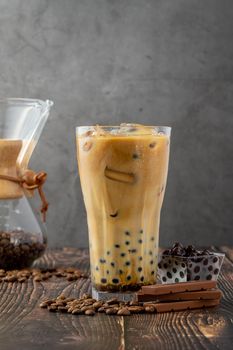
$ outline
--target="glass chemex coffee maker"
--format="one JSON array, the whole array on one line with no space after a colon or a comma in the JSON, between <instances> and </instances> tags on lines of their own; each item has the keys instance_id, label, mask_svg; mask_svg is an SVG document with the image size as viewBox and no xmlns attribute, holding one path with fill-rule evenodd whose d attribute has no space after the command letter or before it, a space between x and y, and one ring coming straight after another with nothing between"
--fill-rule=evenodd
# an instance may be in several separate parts
<instances>
[{"instance_id":1,"label":"glass chemex coffee maker","mask_svg":"<svg viewBox=\"0 0 233 350\"><path fill-rule=\"evenodd\" d=\"M28 168L28 164L48 117L53 102L49 100L45 101L33 99L9 98L7 99L0 99L0 269L18 269L28 267L33 263L33 261L42 255L46 247L45 216L48 206L42 187L46 179L46 173L42 172L36 173ZM37 190L41 199L41 214L35 209L33 209L33 198Z\"/></svg>"}]
</instances>

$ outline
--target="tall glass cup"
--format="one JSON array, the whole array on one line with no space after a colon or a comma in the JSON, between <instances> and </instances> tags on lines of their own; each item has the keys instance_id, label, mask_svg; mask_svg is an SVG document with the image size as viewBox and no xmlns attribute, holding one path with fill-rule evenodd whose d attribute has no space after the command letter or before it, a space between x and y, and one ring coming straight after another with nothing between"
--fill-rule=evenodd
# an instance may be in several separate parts
<instances>
[{"instance_id":1,"label":"tall glass cup","mask_svg":"<svg viewBox=\"0 0 233 350\"><path fill-rule=\"evenodd\" d=\"M122 124L118 126L85 126L77 128L77 154L82 190L87 214L90 248L91 272L93 287L99 291L118 291L137 290L143 285L155 284L156 280L158 248L160 213L163 201L166 184L169 158L170 136L171 128L161 126L144 126L136 124Z\"/></svg>"}]
</instances>

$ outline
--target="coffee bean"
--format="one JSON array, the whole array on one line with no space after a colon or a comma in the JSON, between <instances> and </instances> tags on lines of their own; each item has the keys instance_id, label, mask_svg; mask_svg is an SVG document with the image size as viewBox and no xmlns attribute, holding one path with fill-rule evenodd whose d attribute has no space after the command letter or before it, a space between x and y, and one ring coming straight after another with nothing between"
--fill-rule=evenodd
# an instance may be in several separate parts
<instances>
[{"instance_id":1,"label":"coffee bean","mask_svg":"<svg viewBox=\"0 0 233 350\"><path fill-rule=\"evenodd\" d=\"M102 301L95 301L97 302L93 303L93 308L98 309L101 307L102 307L103 303Z\"/></svg>"},{"instance_id":2,"label":"coffee bean","mask_svg":"<svg viewBox=\"0 0 233 350\"><path fill-rule=\"evenodd\" d=\"M126 308L122 308L118 310L117 315L122 316L127 316L131 314L131 312Z\"/></svg>"},{"instance_id":3,"label":"coffee bean","mask_svg":"<svg viewBox=\"0 0 233 350\"><path fill-rule=\"evenodd\" d=\"M131 313L142 313L144 311L144 307L140 306L129 306L128 309Z\"/></svg>"},{"instance_id":4,"label":"coffee bean","mask_svg":"<svg viewBox=\"0 0 233 350\"><path fill-rule=\"evenodd\" d=\"M25 277L20 277L19 279L18 277L18 282L22 283L26 281L28 279Z\"/></svg>"},{"instance_id":5,"label":"coffee bean","mask_svg":"<svg viewBox=\"0 0 233 350\"><path fill-rule=\"evenodd\" d=\"M77 279L74 275L70 274L68 274L67 277L67 281L75 281L73 280Z\"/></svg>"},{"instance_id":6,"label":"coffee bean","mask_svg":"<svg viewBox=\"0 0 233 350\"><path fill-rule=\"evenodd\" d=\"M148 313L154 313L156 310L154 306L146 306L145 308L145 312Z\"/></svg>"},{"instance_id":7,"label":"coffee bean","mask_svg":"<svg viewBox=\"0 0 233 350\"><path fill-rule=\"evenodd\" d=\"M17 281L17 277L14 275L8 277L8 282L13 282Z\"/></svg>"},{"instance_id":8,"label":"coffee bean","mask_svg":"<svg viewBox=\"0 0 233 350\"><path fill-rule=\"evenodd\" d=\"M43 281L42 280L41 276L38 275L34 277L34 281L37 282Z\"/></svg>"},{"instance_id":9,"label":"coffee bean","mask_svg":"<svg viewBox=\"0 0 233 350\"><path fill-rule=\"evenodd\" d=\"M81 298L84 299L90 299L92 296L90 294L84 293ZM74 300L74 299L73 298L73 300Z\"/></svg>"},{"instance_id":10,"label":"coffee bean","mask_svg":"<svg viewBox=\"0 0 233 350\"><path fill-rule=\"evenodd\" d=\"M95 311L92 309L87 310L85 311L85 315L92 316L96 315L95 314Z\"/></svg>"},{"instance_id":11,"label":"coffee bean","mask_svg":"<svg viewBox=\"0 0 233 350\"><path fill-rule=\"evenodd\" d=\"M66 313L68 309L66 306L58 306L58 311L63 312L61 313Z\"/></svg>"},{"instance_id":12,"label":"coffee bean","mask_svg":"<svg viewBox=\"0 0 233 350\"><path fill-rule=\"evenodd\" d=\"M108 315L113 315L117 314L118 311L117 308L110 308L106 309L105 313Z\"/></svg>"},{"instance_id":13,"label":"coffee bean","mask_svg":"<svg viewBox=\"0 0 233 350\"><path fill-rule=\"evenodd\" d=\"M104 307L100 307L99 309L98 307L98 312L102 313L105 312L105 308Z\"/></svg>"},{"instance_id":14,"label":"coffee bean","mask_svg":"<svg viewBox=\"0 0 233 350\"><path fill-rule=\"evenodd\" d=\"M81 314L83 314L84 310L79 309L81 308L76 308L74 309L73 309L71 313L74 315ZM85 311L86 312L88 309Z\"/></svg>"},{"instance_id":15,"label":"coffee bean","mask_svg":"<svg viewBox=\"0 0 233 350\"><path fill-rule=\"evenodd\" d=\"M64 294L62 294L58 296L57 299L65 300L66 298Z\"/></svg>"},{"instance_id":16,"label":"coffee bean","mask_svg":"<svg viewBox=\"0 0 233 350\"><path fill-rule=\"evenodd\" d=\"M89 305L87 306L83 306L81 309L82 312L85 312L86 310L93 309L93 307Z\"/></svg>"},{"instance_id":17,"label":"coffee bean","mask_svg":"<svg viewBox=\"0 0 233 350\"><path fill-rule=\"evenodd\" d=\"M47 302L42 302L42 304L41 302L39 306L42 308L47 308L48 306Z\"/></svg>"},{"instance_id":18,"label":"coffee bean","mask_svg":"<svg viewBox=\"0 0 233 350\"><path fill-rule=\"evenodd\" d=\"M57 307L53 305L49 306L48 305L48 310L51 312L56 312L57 311Z\"/></svg>"}]
</instances>

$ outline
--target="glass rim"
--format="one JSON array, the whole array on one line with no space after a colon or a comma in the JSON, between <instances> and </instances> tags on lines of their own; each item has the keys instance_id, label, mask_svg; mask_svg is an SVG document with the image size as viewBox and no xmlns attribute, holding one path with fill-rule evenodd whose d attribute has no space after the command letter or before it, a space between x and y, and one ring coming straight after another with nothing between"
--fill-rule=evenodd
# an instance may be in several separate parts
<instances>
[{"instance_id":1,"label":"glass rim","mask_svg":"<svg viewBox=\"0 0 233 350\"><path fill-rule=\"evenodd\" d=\"M50 108L55 103L51 100L47 99L48 100L43 100L35 98L26 98L4 97L5 98L0 97L0 103L12 104L12 105L16 104L17 105L25 105L34 106L35 108L35 104L39 105L43 108L46 107Z\"/></svg>"},{"instance_id":2,"label":"glass rim","mask_svg":"<svg viewBox=\"0 0 233 350\"><path fill-rule=\"evenodd\" d=\"M157 129L161 131L165 131L165 136L170 136L170 134L172 129L173 128L169 126L149 125L136 125L132 123L133 124L124 125L126 126L138 129L141 127L145 128L146 129ZM96 125L82 126L77 126L76 129L76 134L78 134L83 131L83 132L87 131L91 129L95 129L97 125L100 127L106 130L114 129L118 129L122 126L118 125L103 125L96 124ZM133 137L145 135L153 135L151 132L147 134L144 133L132 134L129 135ZM123 132L122 134L112 135L113 136L127 136L130 134L129 133L124 134ZM97 135L92 135L95 136Z\"/></svg>"},{"instance_id":3,"label":"glass rim","mask_svg":"<svg viewBox=\"0 0 233 350\"><path fill-rule=\"evenodd\" d=\"M160 258L161 257L171 258L188 259L192 259L205 258L217 256L220 257L225 257L225 253L215 252L211 252L211 254L207 255L208 254L202 255L190 256L184 257L186 256L172 255L160 253L158 254Z\"/></svg>"}]
</instances>

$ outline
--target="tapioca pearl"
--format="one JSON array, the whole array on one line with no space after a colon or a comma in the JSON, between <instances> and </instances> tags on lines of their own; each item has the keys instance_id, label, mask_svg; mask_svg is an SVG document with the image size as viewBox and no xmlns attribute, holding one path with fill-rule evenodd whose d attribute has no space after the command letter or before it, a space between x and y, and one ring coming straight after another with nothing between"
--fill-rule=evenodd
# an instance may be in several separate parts
<instances>
[{"instance_id":1,"label":"tapioca pearl","mask_svg":"<svg viewBox=\"0 0 233 350\"><path fill-rule=\"evenodd\" d=\"M214 274L218 275L217 274L219 273L219 269L217 267L214 271Z\"/></svg>"},{"instance_id":2,"label":"tapioca pearl","mask_svg":"<svg viewBox=\"0 0 233 350\"><path fill-rule=\"evenodd\" d=\"M169 258L168 262L170 265L172 263L170 259Z\"/></svg>"},{"instance_id":3,"label":"tapioca pearl","mask_svg":"<svg viewBox=\"0 0 233 350\"><path fill-rule=\"evenodd\" d=\"M120 248L120 245L119 244L115 244L115 248Z\"/></svg>"},{"instance_id":4,"label":"tapioca pearl","mask_svg":"<svg viewBox=\"0 0 233 350\"><path fill-rule=\"evenodd\" d=\"M132 158L135 159L139 159L139 155L137 153L133 153Z\"/></svg>"},{"instance_id":5,"label":"tapioca pearl","mask_svg":"<svg viewBox=\"0 0 233 350\"><path fill-rule=\"evenodd\" d=\"M109 274L109 270L107 270L106 273Z\"/></svg>"},{"instance_id":6,"label":"tapioca pearl","mask_svg":"<svg viewBox=\"0 0 233 350\"><path fill-rule=\"evenodd\" d=\"M143 260L143 257L141 256L140 255L138 259L140 260L138 261L141 261Z\"/></svg>"},{"instance_id":7,"label":"tapioca pearl","mask_svg":"<svg viewBox=\"0 0 233 350\"><path fill-rule=\"evenodd\" d=\"M107 251L107 255L110 255L110 251Z\"/></svg>"},{"instance_id":8,"label":"tapioca pearl","mask_svg":"<svg viewBox=\"0 0 233 350\"><path fill-rule=\"evenodd\" d=\"M154 275L155 273L155 271L151 271L151 275Z\"/></svg>"},{"instance_id":9,"label":"tapioca pearl","mask_svg":"<svg viewBox=\"0 0 233 350\"><path fill-rule=\"evenodd\" d=\"M211 278L213 277L209 274L210 275L207 275L206 279L209 280L213 279Z\"/></svg>"},{"instance_id":10,"label":"tapioca pearl","mask_svg":"<svg viewBox=\"0 0 233 350\"><path fill-rule=\"evenodd\" d=\"M138 267L138 272L141 272L142 271L142 267Z\"/></svg>"},{"instance_id":11,"label":"tapioca pearl","mask_svg":"<svg viewBox=\"0 0 233 350\"><path fill-rule=\"evenodd\" d=\"M179 266L178 265L178 263L175 259L175 265Z\"/></svg>"},{"instance_id":12,"label":"tapioca pearl","mask_svg":"<svg viewBox=\"0 0 233 350\"><path fill-rule=\"evenodd\" d=\"M121 257L125 257L126 254L125 253L121 253Z\"/></svg>"},{"instance_id":13,"label":"tapioca pearl","mask_svg":"<svg viewBox=\"0 0 233 350\"><path fill-rule=\"evenodd\" d=\"M200 280L200 276L198 275L197 274L194 278L194 280Z\"/></svg>"},{"instance_id":14,"label":"tapioca pearl","mask_svg":"<svg viewBox=\"0 0 233 350\"><path fill-rule=\"evenodd\" d=\"M152 259L150 262L151 265L155 263L154 262Z\"/></svg>"},{"instance_id":15,"label":"tapioca pearl","mask_svg":"<svg viewBox=\"0 0 233 350\"><path fill-rule=\"evenodd\" d=\"M167 263L164 263L163 266L164 269L167 269L168 267Z\"/></svg>"},{"instance_id":16,"label":"tapioca pearl","mask_svg":"<svg viewBox=\"0 0 233 350\"><path fill-rule=\"evenodd\" d=\"M141 240L140 238L138 241L139 244L142 244L143 242L142 238Z\"/></svg>"},{"instance_id":17,"label":"tapioca pearl","mask_svg":"<svg viewBox=\"0 0 233 350\"><path fill-rule=\"evenodd\" d=\"M97 265L95 269L97 270L95 271L99 271L99 267Z\"/></svg>"},{"instance_id":18,"label":"tapioca pearl","mask_svg":"<svg viewBox=\"0 0 233 350\"><path fill-rule=\"evenodd\" d=\"M175 278L175 283L178 283L179 282L179 278Z\"/></svg>"},{"instance_id":19,"label":"tapioca pearl","mask_svg":"<svg viewBox=\"0 0 233 350\"><path fill-rule=\"evenodd\" d=\"M140 279L141 283L142 282L144 281L144 277L143 275Z\"/></svg>"},{"instance_id":20,"label":"tapioca pearl","mask_svg":"<svg viewBox=\"0 0 233 350\"><path fill-rule=\"evenodd\" d=\"M185 263L181 263L181 265L184 269L186 265L185 264Z\"/></svg>"},{"instance_id":21,"label":"tapioca pearl","mask_svg":"<svg viewBox=\"0 0 233 350\"><path fill-rule=\"evenodd\" d=\"M180 277L183 278L184 278L184 272L182 271L180 271Z\"/></svg>"},{"instance_id":22,"label":"tapioca pearl","mask_svg":"<svg viewBox=\"0 0 233 350\"><path fill-rule=\"evenodd\" d=\"M137 249L129 249L128 252L131 253L136 253L137 251Z\"/></svg>"},{"instance_id":23,"label":"tapioca pearl","mask_svg":"<svg viewBox=\"0 0 233 350\"><path fill-rule=\"evenodd\" d=\"M141 234L143 234L143 229L142 229L138 232Z\"/></svg>"},{"instance_id":24,"label":"tapioca pearl","mask_svg":"<svg viewBox=\"0 0 233 350\"><path fill-rule=\"evenodd\" d=\"M105 278L101 278L101 283L105 284L106 282L107 284L107 279Z\"/></svg>"},{"instance_id":25,"label":"tapioca pearl","mask_svg":"<svg viewBox=\"0 0 233 350\"><path fill-rule=\"evenodd\" d=\"M152 241L156 240L155 239L153 236L149 239Z\"/></svg>"},{"instance_id":26,"label":"tapioca pearl","mask_svg":"<svg viewBox=\"0 0 233 350\"><path fill-rule=\"evenodd\" d=\"M153 142L149 144L149 146L150 148L154 148L156 146L156 142Z\"/></svg>"},{"instance_id":27,"label":"tapioca pearl","mask_svg":"<svg viewBox=\"0 0 233 350\"><path fill-rule=\"evenodd\" d=\"M130 245L130 241L125 241L126 246L127 245Z\"/></svg>"},{"instance_id":28,"label":"tapioca pearl","mask_svg":"<svg viewBox=\"0 0 233 350\"><path fill-rule=\"evenodd\" d=\"M212 271L213 270L213 266L211 264L208 268L209 271Z\"/></svg>"},{"instance_id":29,"label":"tapioca pearl","mask_svg":"<svg viewBox=\"0 0 233 350\"><path fill-rule=\"evenodd\" d=\"M216 263L218 260L218 258L216 257L213 258L213 263Z\"/></svg>"},{"instance_id":30,"label":"tapioca pearl","mask_svg":"<svg viewBox=\"0 0 233 350\"><path fill-rule=\"evenodd\" d=\"M130 261L126 261L125 264L126 266L130 266Z\"/></svg>"},{"instance_id":31,"label":"tapioca pearl","mask_svg":"<svg viewBox=\"0 0 233 350\"><path fill-rule=\"evenodd\" d=\"M200 271L200 267L199 266L195 266L194 271L194 273L198 273Z\"/></svg>"},{"instance_id":32,"label":"tapioca pearl","mask_svg":"<svg viewBox=\"0 0 233 350\"><path fill-rule=\"evenodd\" d=\"M129 281L130 279L131 281L131 276L129 274L126 279Z\"/></svg>"},{"instance_id":33,"label":"tapioca pearl","mask_svg":"<svg viewBox=\"0 0 233 350\"><path fill-rule=\"evenodd\" d=\"M119 283L119 279L117 278L113 278L112 281L112 283L117 284Z\"/></svg>"},{"instance_id":34,"label":"tapioca pearl","mask_svg":"<svg viewBox=\"0 0 233 350\"><path fill-rule=\"evenodd\" d=\"M208 259L207 258L203 260L203 265L208 265Z\"/></svg>"},{"instance_id":35,"label":"tapioca pearl","mask_svg":"<svg viewBox=\"0 0 233 350\"><path fill-rule=\"evenodd\" d=\"M170 273L168 270L167 275L167 277L171 279L172 277L171 271Z\"/></svg>"},{"instance_id":36,"label":"tapioca pearl","mask_svg":"<svg viewBox=\"0 0 233 350\"><path fill-rule=\"evenodd\" d=\"M149 255L153 255L153 253L150 249L149 254Z\"/></svg>"},{"instance_id":37,"label":"tapioca pearl","mask_svg":"<svg viewBox=\"0 0 233 350\"><path fill-rule=\"evenodd\" d=\"M162 278L163 283L164 282L168 281L167 280L167 279L164 275Z\"/></svg>"},{"instance_id":38,"label":"tapioca pearl","mask_svg":"<svg viewBox=\"0 0 233 350\"><path fill-rule=\"evenodd\" d=\"M190 269L191 267L192 269L192 263L191 263L188 265Z\"/></svg>"},{"instance_id":39,"label":"tapioca pearl","mask_svg":"<svg viewBox=\"0 0 233 350\"><path fill-rule=\"evenodd\" d=\"M174 268L172 269L173 273L176 273L178 271L176 270L178 269Z\"/></svg>"},{"instance_id":40,"label":"tapioca pearl","mask_svg":"<svg viewBox=\"0 0 233 350\"><path fill-rule=\"evenodd\" d=\"M115 267L115 263L113 262L111 262L111 266L114 267Z\"/></svg>"},{"instance_id":41,"label":"tapioca pearl","mask_svg":"<svg viewBox=\"0 0 233 350\"><path fill-rule=\"evenodd\" d=\"M123 274L123 270L120 269L119 272L120 276L121 275Z\"/></svg>"},{"instance_id":42,"label":"tapioca pearl","mask_svg":"<svg viewBox=\"0 0 233 350\"><path fill-rule=\"evenodd\" d=\"M107 263L106 262L106 260L101 258L100 260L99 260L101 264Z\"/></svg>"},{"instance_id":43,"label":"tapioca pearl","mask_svg":"<svg viewBox=\"0 0 233 350\"><path fill-rule=\"evenodd\" d=\"M129 231L125 231L125 235L130 236L130 232Z\"/></svg>"},{"instance_id":44,"label":"tapioca pearl","mask_svg":"<svg viewBox=\"0 0 233 350\"><path fill-rule=\"evenodd\" d=\"M162 267L161 263L158 263L158 268L161 269Z\"/></svg>"}]
</instances>

